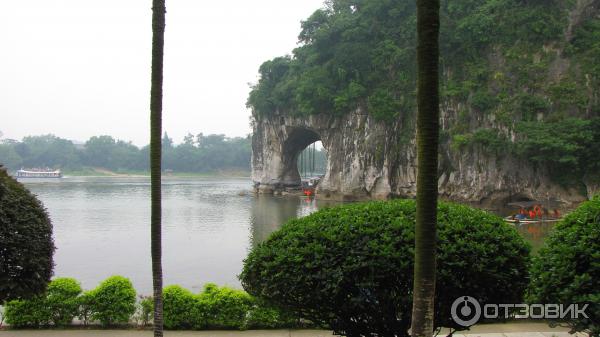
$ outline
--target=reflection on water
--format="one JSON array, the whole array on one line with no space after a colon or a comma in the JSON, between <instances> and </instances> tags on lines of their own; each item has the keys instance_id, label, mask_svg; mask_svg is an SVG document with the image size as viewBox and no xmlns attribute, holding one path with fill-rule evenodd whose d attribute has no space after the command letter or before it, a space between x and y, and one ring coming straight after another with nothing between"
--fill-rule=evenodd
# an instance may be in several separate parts
<instances>
[{"instance_id":1,"label":"reflection on water","mask_svg":"<svg viewBox=\"0 0 600 337\"><path fill-rule=\"evenodd\" d=\"M321 208L334 203L295 197L276 197L249 193L252 183L246 178L178 178L170 177L163 180L163 267L165 284L177 284L198 291L206 281L239 288L238 275L250 247L264 240L283 223L291 218L307 215ZM57 249L55 256L55 276L70 276L80 280L84 289L91 289L108 276L117 274L129 277L140 293L151 294L150 233L150 186L148 178L78 177L68 177L58 180L24 180L27 187L40 197L50 214L54 225L54 236ZM521 225L518 230L537 248L552 226Z\"/></svg>"},{"instance_id":2,"label":"reflection on water","mask_svg":"<svg viewBox=\"0 0 600 337\"><path fill-rule=\"evenodd\" d=\"M515 226L519 232L532 246L532 252L537 252L542 245L544 240L550 232L554 226L556 222L544 222L546 223L526 224L522 223Z\"/></svg>"},{"instance_id":3,"label":"reflection on water","mask_svg":"<svg viewBox=\"0 0 600 337\"><path fill-rule=\"evenodd\" d=\"M292 196L288 197L274 197L270 195L258 195L253 196L251 213L251 229L252 227L251 241L252 247L267 239L269 235L289 219L305 216L317 211L318 209L338 204L340 203L333 201L317 200L312 198Z\"/></svg>"}]
</instances>

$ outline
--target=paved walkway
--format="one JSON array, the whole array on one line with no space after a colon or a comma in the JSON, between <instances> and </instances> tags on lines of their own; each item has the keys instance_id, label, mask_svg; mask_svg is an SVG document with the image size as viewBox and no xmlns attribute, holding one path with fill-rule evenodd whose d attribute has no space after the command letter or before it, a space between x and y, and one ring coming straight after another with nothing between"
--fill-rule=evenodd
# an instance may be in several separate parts
<instances>
[{"instance_id":1,"label":"paved walkway","mask_svg":"<svg viewBox=\"0 0 600 337\"><path fill-rule=\"evenodd\" d=\"M511 323L509 324L488 324L476 326L469 331L454 334L453 337L576 337L588 337L584 334L570 335L567 328L551 328L544 323ZM329 337L333 335L330 331L322 330L251 330L247 331L165 331L165 337ZM80 330L76 329L70 330L56 330L0 330L0 337L111 337L152 337L152 332L148 330ZM438 336L446 336L447 332L444 332Z\"/></svg>"}]
</instances>

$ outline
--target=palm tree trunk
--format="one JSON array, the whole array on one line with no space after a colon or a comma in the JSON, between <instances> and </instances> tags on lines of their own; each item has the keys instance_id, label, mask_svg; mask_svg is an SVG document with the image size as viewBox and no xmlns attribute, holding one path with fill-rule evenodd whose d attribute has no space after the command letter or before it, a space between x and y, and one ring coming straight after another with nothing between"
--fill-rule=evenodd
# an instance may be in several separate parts
<instances>
[{"instance_id":1,"label":"palm tree trunk","mask_svg":"<svg viewBox=\"0 0 600 337\"><path fill-rule=\"evenodd\" d=\"M151 126L150 149L151 193L151 245L154 311L154 337L163 337L162 266L161 202L161 167L162 147L161 143L162 129L162 97L163 75L164 36L165 24L165 0L153 0L152 32L153 30L152 46L151 84L150 121Z\"/></svg>"},{"instance_id":2,"label":"palm tree trunk","mask_svg":"<svg viewBox=\"0 0 600 337\"><path fill-rule=\"evenodd\" d=\"M436 221L438 190L437 180L438 158L439 115L438 77L439 47L438 43L439 31L439 0L417 0L417 23L418 41L417 45L418 85L417 99L418 103L417 132L418 164L415 241L415 255L412 320L412 337L431 337L434 329L434 307L436 263Z\"/></svg>"}]
</instances>

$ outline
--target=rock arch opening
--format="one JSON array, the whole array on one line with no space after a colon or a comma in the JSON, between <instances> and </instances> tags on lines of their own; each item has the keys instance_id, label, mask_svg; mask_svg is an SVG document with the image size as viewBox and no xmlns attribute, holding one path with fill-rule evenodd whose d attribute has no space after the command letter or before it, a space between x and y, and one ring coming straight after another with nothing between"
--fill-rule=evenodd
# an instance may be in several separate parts
<instances>
[{"instance_id":1,"label":"rock arch opening","mask_svg":"<svg viewBox=\"0 0 600 337\"><path fill-rule=\"evenodd\" d=\"M325 175L327 168L327 153L321 141L317 141L311 144L310 144L303 150L302 150L298 156L297 165L299 173L302 179L317 178Z\"/></svg>"},{"instance_id":2,"label":"rock arch opening","mask_svg":"<svg viewBox=\"0 0 600 337\"><path fill-rule=\"evenodd\" d=\"M287 139L283 142L282 147L283 181L284 185L291 187L300 186L302 178L311 175L317 174L319 171L324 173L326 166L322 164L322 155L326 153L321 144L321 136L314 130L307 128L294 128L289 133ZM317 154L317 147L319 150Z\"/></svg>"}]
</instances>

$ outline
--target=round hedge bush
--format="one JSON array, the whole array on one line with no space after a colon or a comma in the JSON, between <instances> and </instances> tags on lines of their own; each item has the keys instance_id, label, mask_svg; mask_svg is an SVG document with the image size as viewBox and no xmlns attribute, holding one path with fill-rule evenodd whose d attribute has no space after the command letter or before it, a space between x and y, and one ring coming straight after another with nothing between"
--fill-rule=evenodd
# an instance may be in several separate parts
<instances>
[{"instance_id":1,"label":"round hedge bush","mask_svg":"<svg viewBox=\"0 0 600 337\"><path fill-rule=\"evenodd\" d=\"M395 201L359 203L323 209L306 217L289 221L266 241L253 249L245 261L240 278L245 289L252 295L298 313L301 317L330 327L337 333L349 336L407 336L412 305L414 245L415 203L412 199ZM456 204L440 203L438 210L438 261L435 327L463 328L452 321L450 309L454 300L460 296L470 295L483 303L519 303L528 282L527 269L530 248L516 230L498 217L483 211Z\"/></svg>"},{"instance_id":2,"label":"round hedge bush","mask_svg":"<svg viewBox=\"0 0 600 337\"><path fill-rule=\"evenodd\" d=\"M204 286L203 292L198 295L199 311L206 321L207 327L213 329L235 329L245 327L247 315L250 310L253 303L253 299L249 294L244 291L230 288L225 286L219 288L216 284L209 283Z\"/></svg>"},{"instance_id":3,"label":"round hedge bush","mask_svg":"<svg viewBox=\"0 0 600 337\"><path fill-rule=\"evenodd\" d=\"M180 286L176 285L172 285L164 288L163 291L163 302L164 328L170 330L183 329L202 328L205 324L198 317L198 300L196 295Z\"/></svg>"},{"instance_id":4,"label":"round hedge bush","mask_svg":"<svg viewBox=\"0 0 600 337\"><path fill-rule=\"evenodd\" d=\"M100 283L98 287L86 293L86 300L88 302L92 320L98 320L104 326L111 326L117 324L126 324L134 313L136 309L136 292L130 280L121 276L111 276Z\"/></svg>"},{"instance_id":5,"label":"round hedge bush","mask_svg":"<svg viewBox=\"0 0 600 337\"><path fill-rule=\"evenodd\" d=\"M8 175L0 165L0 303L13 299L26 298L43 293L52 275L54 246L52 236L52 225L47 213L41 202L20 183Z\"/></svg>"},{"instance_id":6,"label":"round hedge bush","mask_svg":"<svg viewBox=\"0 0 600 337\"><path fill-rule=\"evenodd\" d=\"M57 326L62 326L70 324L79 311L79 301L78 296L82 293L82 289L78 281L72 278L55 278L48 286L47 293L45 301L51 315L50 321Z\"/></svg>"},{"instance_id":7,"label":"round hedge bush","mask_svg":"<svg viewBox=\"0 0 600 337\"><path fill-rule=\"evenodd\" d=\"M590 304L585 313L590 317L567 321L573 330L589 332L591 336L600 336L600 195L589 201L584 203L558 223L540 250L538 255L533 258L531 270L531 282L528 292L528 301L533 303L562 304L568 305L573 303Z\"/></svg>"}]
</instances>

